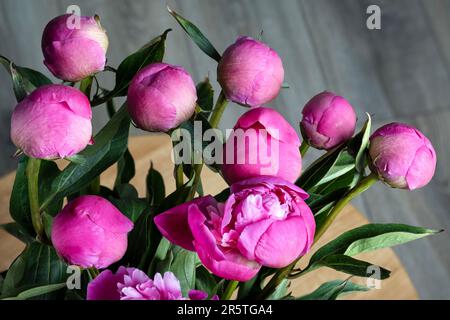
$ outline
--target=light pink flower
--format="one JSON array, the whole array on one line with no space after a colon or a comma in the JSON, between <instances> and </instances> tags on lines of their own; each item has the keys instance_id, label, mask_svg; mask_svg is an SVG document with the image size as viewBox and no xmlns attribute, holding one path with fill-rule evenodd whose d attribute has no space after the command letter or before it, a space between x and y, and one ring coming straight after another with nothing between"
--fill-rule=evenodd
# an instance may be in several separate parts
<instances>
[{"instance_id":1,"label":"light pink flower","mask_svg":"<svg viewBox=\"0 0 450 320\"><path fill-rule=\"evenodd\" d=\"M133 227L133 223L125 216L112 204L102 197L90 195L81 196L68 203L60 213L55 218L52 227L51 237L53 245L60 256L70 264L80 266L84 268L95 267L99 269L105 268L122 258L126 251L127 247L127 234Z\"/></svg>"},{"instance_id":2,"label":"light pink flower","mask_svg":"<svg viewBox=\"0 0 450 320\"><path fill-rule=\"evenodd\" d=\"M88 99L82 92L74 88L62 85L46 85L35 90L17 105L13 112L11 122L11 141L27 155L31 157L45 159L53 159L69 157L83 150L92 140L92 110Z\"/></svg>"},{"instance_id":3,"label":"light pink flower","mask_svg":"<svg viewBox=\"0 0 450 320\"><path fill-rule=\"evenodd\" d=\"M308 142L312 146L319 149L324 149L328 150L347 141L353 136L356 125L356 114L352 106L344 98L333 93L325 91L313 97L304 107L302 112L303 118L300 124L303 136Z\"/></svg>"},{"instance_id":4,"label":"light pink flower","mask_svg":"<svg viewBox=\"0 0 450 320\"><path fill-rule=\"evenodd\" d=\"M165 132L177 126L191 117L195 110L197 98L196 89L195 85L191 77L182 67L170 65L165 63L154 63L144 68L137 73L130 84L128 91L128 110L134 122L142 129L148 131L160 131Z\"/></svg>"},{"instance_id":5,"label":"light pink flower","mask_svg":"<svg viewBox=\"0 0 450 320\"><path fill-rule=\"evenodd\" d=\"M437 160L435 151L430 141L417 129L407 124L395 123L391 123L380 128L373 133L370 139L369 155L372 161L371 167L383 181L393 187L412 190L422 187L429 183L434 174Z\"/></svg>"},{"instance_id":6,"label":"light pink flower","mask_svg":"<svg viewBox=\"0 0 450 320\"><path fill-rule=\"evenodd\" d=\"M300 175L302 166L301 156L299 150L300 144L300 140L295 130L283 117L280 113L270 108L261 107L251 109L240 117L235 126L224 147L224 153L222 171L225 180L230 184L246 179L263 175L277 176L291 182L295 182Z\"/></svg>"},{"instance_id":7,"label":"light pink flower","mask_svg":"<svg viewBox=\"0 0 450 320\"><path fill-rule=\"evenodd\" d=\"M274 99L278 94L281 88L284 78L284 71L282 62L278 54L272 49L262 42L251 38L240 36L237 41L226 49L218 65L218 81L222 87L227 98L232 101L240 104L252 107L260 106Z\"/></svg>"},{"instance_id":8,"label":"light pink flower","mask_svg":"<svg viewBox=\"0 0 450 320\"><path fill-rule=\"evenodd\" d=\"M103 70L106 62L106 53L108 46L108 39L105 31L95 19L94 17L79 16L73 16L66 14L55 18L48 23L44 30L42 38L42 50L45 58L44 63L53 74L58 78L69 81L78 81L90 75Z\"/></svg>"},{"instance_id":9,"label":"light pink flower","mask_svg":"<svg viewBox=\"0 0 450 320\"><path fill-rule=\"evenodd\" d=\"M315 229L315 221L311 211L304 201L308 196L303 190L288 182L278 178L266 176L262 176L231 185L231 194L225 204L217 203L215 199L210 196L198 198L171 209L155 217L155 223L163 235L170 241L188 250L196 251L202 263L214 274L226 279L242 281L247 281L256 275L262 265L270 267L279 268L286 266L302 255L306 254L312 245Z\"/></svg>"},{"instance_id":10,"label":"light pink flower","mask_svg":"<svg viewBox=\"0 0 450 320\"><path fill-rule=\"evenodd\" d=\"M154 279L150 279L143 271L135 268L125 268L122 265L114 275L110 270L106 270L101 273L92 281L88 284L87 293L87 300L185 300L186 298L182 296L181 286L179 281L172 272L165 272L163 277L159 272L155 274ZM190 300L203 300L207 298L208 294L202 291L196 290L190 290L189 295Z\"/></svg>"}]
</instances>

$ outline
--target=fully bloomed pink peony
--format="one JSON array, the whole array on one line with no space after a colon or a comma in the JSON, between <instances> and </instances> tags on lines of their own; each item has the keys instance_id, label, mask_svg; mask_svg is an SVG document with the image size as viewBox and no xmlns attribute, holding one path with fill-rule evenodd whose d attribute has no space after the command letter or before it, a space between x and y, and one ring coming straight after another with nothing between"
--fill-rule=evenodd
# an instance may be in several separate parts
<instances>
[{"instance_id":1,"label":"fully bloomed pink peony","mask_svg":"<svg viewBox=\"0 0 450 320\"><path fill-rule=\"evenodd\" d=\"M55 18L48 23L44 30L42 38L42 50L45 58L44 63L53 74L58 78L68 81L79 81L86 77L104 69L106 61L106 54L108 46L108 40L106 33L97 20L93 17L77 16L66 14Z\"/></svg>"},{"instance_id":2,"label":"fully bloomed pink peony","mask_svg":"<svg viewBox=\"0 0 450 320\"><path fill-rule=\"evenodd\" d=\"M172 272L165 272L163 277L160 273L156 273L153 280L148 277L143 271L135 268L126 268L121 266L115 274L108 270L103 271L92 281L88 284L87 293L87 300L185 300L186 298L182 296L181 286L179 281ZM203 300L207 298L208 294L202 291L196 290L190 290L188 294L190 300Z\"/></svg>"},{"instance_id":3,"label":"fully bloomed pink peony","mask_svg":"<svg viewBox=\"0 0 450 320\"><path fill-rule=\"evenodd\" d=\"M129 231L133 228L133 223L125 216L111 203L102 197L90 195L81 196L68 203L60 213L55 218L53 222L51 237L53 245L60 256L70 264L80 266L84 268L94 267L100 269L105 268L122 258L126 251L128 242L127 235Z\"/></svg>"},{"instance_id":4,"label":"fully bloomed pink peony","mask_svg":"<svg viewBox=\"0 0 450 320\"><path fill-rule=\"evenodd\" d=\"M235 126L224 147L224 155L223 159L222 172L225 179L229 184L235 183L246 179L263 175L276 176L284 179L290 182L295 182L300 175L302 166L302 162L301 155L299 151L300 144L300 140L294 128L284 119L282 115L273 109L264 107L251 109L240 117Z\"/></svg>"},{"instance_id":5,"label":"fully bloomed pink peony","mask_svg":"<svg viewBox=\"0 0 450 320\"><path fill-rule=\"evenodd\" d=\"M220 277L232 280L247 281L256 275L261 266L280 268L286 266L302 255L306 254L312 245L315 231L315 221L311 211L304 201L308 196L302 189L282 179L268 176L263 176L243 181L232 185L230 198L223 204L218 202L211 196L202 197L173 208L155 217L155 223L163 235L170 241L188 250L196 251L201 261L211 272Z\"/></svg>"},{"instance_id":6,"label":"fully bloomed pink peony","mask_svg":"<svg viewBox=\"0 0 450 320\"><path fill-rule=\"evenodd\" d=\"M419 130L409 125L400 123L392 123L384 126L375 131L370 138L370 142L369 155L372 162L370 166L377 174L379 178L391 186L397 188L413 190L424 186L429 183L434 174L437 160L435 151L429 139L422 134Z\"/></svg>"},{"instance_id":7,"label":"fully bloomed pink peony","mask_svg":"<svg viewBox=\"0 0 450 320\"><path fill-rule=\"evenodd\" d=\"M302 112L303 116L300 124L303 135L310 145L316 148L329 150L345 142L351 138L354 133L357 119L356 114L353 108L346 99L331 92L325 91L313 97L304 107Z\"/></svg>"},{"instance_id":8,"label":"fully bloomed pink peony","mask_svg":"<svg viewBox=\"0 0 450 320\"><path fill-rule=\"evenodd\" d=\"M260 106L274 99L278 94L281 88L284 78L284 70L281 58L275 51L262 42L248 37L240 36L237 41L226 49L218 65L217 71L218 75L218 81L222 87L227 98L232 101L245 106L256 107Z\"/></svg>"},{"instance_id":9,"label":"fully bloomed pink peony","mask_svg":"<svg viewBox=\"0 0 450 320\"><path fill-rule=\"evenodd\" d=\"M53 159L69 157L83 150L92 140L92 110L88 99L80 90L71 87L62 85L46 85L35 90L17 105L13 112L11 122L11 141L29 157L45 159Z\"/></svg>"},{"instance_id":10,"label":"fully bloomed pink peony","mask_svg":"<svg viewBox=\"0 0 450 320\"><path fill-rule=\"evenodd\" d=\"M162 63L154 63L140 70L134 77L129 87L128 94L128 110L134 122L142 129L148 131L158 131L165 132L176 127L191 117L195 110L197 98L196 89L195 85L189 73L181 67Z\"/></svg>"}]
</instances>

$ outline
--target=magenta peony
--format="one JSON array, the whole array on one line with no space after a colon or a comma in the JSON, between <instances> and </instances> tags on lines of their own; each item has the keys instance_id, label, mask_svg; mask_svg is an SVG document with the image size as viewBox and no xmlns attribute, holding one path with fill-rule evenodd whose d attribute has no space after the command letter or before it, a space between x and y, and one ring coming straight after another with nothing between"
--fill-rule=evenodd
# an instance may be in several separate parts
<instances>
[{"instance_id":1,"label":"magenta peony","mask_svg":"<svg viewBox=\"0 0 450 320\"><path fill-rule=\"evenodd\" d=\"M202 263L214 274L226 279L242 281L247 281L256 275L262 265L267 267L280 268L286 266L302 255L306 254L312 245L315 231L315 221L311 211L304 201L308 196L302 189L288 182L278 178L266 176L262 176L231 185L231 195L225 203L217 203L215 199L210 196L198 198L171 209L155 217L155 223L163 235L170 241L188 250L196 251Z\"/></svg>"},{"instance_id":2,"label":"magenta peony","mask_svg":"<svg viewBox=\"0 0 450 320\"><path fill-rule=\"evenodd\" d=\"M55 218L53 222L51 237L52 242L58 254L69 264L76 265L86 268L94 267L100 269L105 268L122 258L127 248L127 234L133 227L133 223L125 216L113 205L105 199L98 196L88 195L81 196L68 203L60 213Z\"/></svg>"},{"instance_id":3,"label":"magenta peony","mask_svg":"<svg viewBox=\"0 0 450 320\"><path fill-rule=\"evenodd\" d=\"M83 93L74 88L62 85L46 85L38 88L29 95L16 106L13 112L11 122L11 138L14 144L28 156L43 159L53 159L69 157L81 151L91 142L92 134L92 126L91 122L92 112L89 101Z\"/></svg>"},{"instance_id":4,"label":"magenta peony","mask_svg":"<svg viewBox=\"0 0 450 320\"><path fill-rule=\"evenodd\" d=\"M424 186L429 183L434 174L436 166L436 153L430 141L417 129L407 124L395 123L391 123L380 128L373 133L370 139L369 157L371 158L371 169L376 172L379 178L391 186L397 188L413 190Z\"/></svg>"},{"instance_id":5,"label":"magenta peony","mask_svg":"<svg viewBox=\"0 0 450 320\"><path fill-rule=\"evenodd\" d=\"M353 136L356 125L356 115L352 106L342 97L330 92L322 92L311 99L305 106L302 112L303 116L300 126L305 140L312 146L319 149L331 149L347 141Z\"/></svg>"},{"instance_id":6,"label":"magenta peony","mask_svg":"<svg viewBox=\"0 0 450 320\"><path fill-rule=\"evenodd\" d=\"M232 101L242 105L253 107L260 106L274 99L278 94L281 88L284 78L284 71L282 62L278 54L272 49L262 42L253 39L249 37L239 37L236 42L226 49L219 63L217 71L218 75L218 81L222 87L227 98Z\"/></svg>"},{"instance_id":7,"label":"magenta peony","mask_svg":"<svg viewBox=\"0 0 450 320\"><path fill-rule=\"evenodd\" d=\"M79 17L66 14L55 18L48 23L44 30L42 38L42 50L45 58L44 63L53 74L58 78L68 81L78 81L97 72L104 70L108 45L108 39L105 31L94 17Z\"/></svg>"},{"instance_id":8,"label":"magenta peony","mask_svg":"<svg viewBox=\"0 0 450 320\"><path fill-rule=\"evenodd\" d=\"M176 127L183 122L189 119L193 114L195 110L197 98L195 85L190 75L181 67L171 65L163 63L154 63L144 68L137 73L130 84L128 92L128 110L134 122L142 129L148 131L160 131L165 132Z\"/></svg>"}]
</instances>

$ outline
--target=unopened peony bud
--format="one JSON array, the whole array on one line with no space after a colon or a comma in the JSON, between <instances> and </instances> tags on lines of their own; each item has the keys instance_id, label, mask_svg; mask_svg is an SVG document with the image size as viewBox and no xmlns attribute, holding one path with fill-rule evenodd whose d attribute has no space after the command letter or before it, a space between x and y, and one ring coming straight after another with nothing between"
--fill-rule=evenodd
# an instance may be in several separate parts
<instances>
[{"instance_id":1,"label":"unopened peony bud","mask_svg":"<svg viewBox=\"0 0 450 320\"><path fill-rule=\"evenodd\" d=\"M176 127L183 122L189 119L194 113L197 99L196 88L191 76L182 67L161 63L154 63L144 68L135 75L129 87L128 94L128 110L134 122L142 129L148 131L160 131L165 132Z\"/></svg>"},{"instance_id":2,"label":"unopened peony bud","mask_svg":"<svg viewBox=\"0 0 450 320\"><path fill-rule=\"evenodd\" d=\"M262 42L253 39L249 37L239 37L236 42L225 50L218 66L218 80L223 89L225 94L228 99L239 104L253 107L260 106L274 99L278 94L281 88L284 78L284 71L282 61L275 51Z\"/></svg>"},{"instance_id":3,"label":"unopened peony bud","mask_svg":"<svg viewBox=\"0 0 450 320\"><path fill-rule=\"evenodd\" d=\"M126 251L127 247L127 234L133 227L133 223L108 201L98 196L81 196L67 204L63 210L56 216L53 223L51 236L52 242L58 254L66 261L70 264L76 265L86 268L94 267L100 269L105 268L122 258Z\"/></svg>"},{"instance_id":4,"label":"unopened peony bud","mask_svg":"<svg viewBox=\"0 0 450 320\"><path fill-rule=\"evenodd\" d=\"M436 153L430 141L417 129L407 124L396 123L392 123L384 126L375 131L370 139L369 155L372 162L371 167L381 179L392 187L397 188L413 190L424 186L429 183L434 174L436 165Z\"/></svg>"},{"instance_id":5,"label":"unopened peony bud","mask_svg":"<svg viewBox=\"0 0 450 320\"><path fill-rule=\"evenodd\" d=\"M354 133L356 125L356 115L354 110L346 99L331 92L322 92L311 99L305 106L302 112L303 118L300 124L302 133L305 140L312 146L318 149L330 149L343 143L351 138Z\"/></svg>"},{"instance_id":6,"label":"unopened peony bud","mask_svg":"<svg viewBox=\"0 0 450 320\"><path fill-rule=\"evenodd\" d=\"M34 91L16 106L12 115L11 126L11 138L14 144L28 156L43 159L53 159L69 157L81 151L91 142L92 132L92 126L91 122L92 112L89 101L85 95L77 89L62 85L48 85L40 87Z\"/></svg>"},{"instance_id":7,"label":"unopened peony bud","mask_svg":"<svg viewBox=\"0 0 450 320\"><path fill-rule=\"evenodd\" d=\"M58 78L68 81L78 81L88 76L103 70L106 62L106 54L108 46L108 39L105 31L100 25L98 21L95 17L77 16L73 16L66 14L55 18L48 23L44 30L42 40L42 49L45 60L44 63L53 74Z\"/></svg>"}]
</instances>

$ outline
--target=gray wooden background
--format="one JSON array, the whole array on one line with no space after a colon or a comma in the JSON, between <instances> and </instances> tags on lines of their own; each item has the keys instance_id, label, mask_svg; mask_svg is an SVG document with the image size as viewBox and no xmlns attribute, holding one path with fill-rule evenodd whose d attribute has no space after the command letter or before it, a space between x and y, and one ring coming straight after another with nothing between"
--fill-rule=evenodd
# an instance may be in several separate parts
<instances>
[{"instance_id":1,"label":"gray wooden background","mask_svg":"<svg viewBox=\"0 0 450 320\"><path fill-rule=\"evenodd\" d=\"M365 111L373 116L375 127L394 120L407 122L417 126L432 140L438 155L438 165L435 178L427 188L411 192L390 189L378 183L369 194L353 202L372 222L397 222L446 229L446 232L429 239L421 240L396 248L422 298L450 298L450 182L450 150L449 145L450 131L450 0L385 0L285 0L281 1L267 0L168 0L169 5L196 23L221 52L240 35L258 36L263 29L263 40L278 51L283 60L290 89L284 89L273 105L296 127L300 117L301 106L313 95L325 89L332 90L346 97L357 110L362 123ZM40 44L41 33L46 23L55 16L64 13L68 5L74 3L79 5L84 15L99 14L110 38L109 65L116 66L127 55L167 28L174 28L168 39L166 61L184 66L198 82L208 74L215 80L215 63L194 46L165 10L165 1L76 0L70 1L42 0L0 0L0 53L12 59L16 64L31 67L49 74L43 65ZM7 72L0 71L0 175L14 169L17 163L10 156L15 150L9 139L10 114L14 106L14 100ZM382 14L381 30L367 30L366 25L366 8L371 4L380 5ZM243 112L243 107L229 106L225 115L224 127L232 126L237 116ZM105 111L100 109L95 112L96 129L100 127L106 120ZM307 155L305 162L310 162L312 153ZM104 79L105 83L112 85L111 79Z\"/></svg>"}]
</instances>

